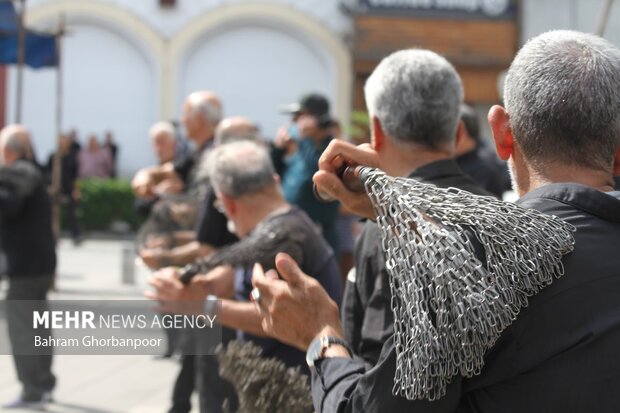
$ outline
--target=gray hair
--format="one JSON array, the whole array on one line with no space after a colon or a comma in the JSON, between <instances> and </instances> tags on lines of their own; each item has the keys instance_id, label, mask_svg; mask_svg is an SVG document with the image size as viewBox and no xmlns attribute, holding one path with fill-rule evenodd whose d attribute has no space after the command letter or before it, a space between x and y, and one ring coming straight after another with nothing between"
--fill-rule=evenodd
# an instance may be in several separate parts
<instances>
[{"instance_id":1,"label":"gray hair","mask_svg":"<svg viewBox=\"0 0 620 413\"><path fill-rule=\"evenodd\" d=\"M161 121L154 124L149 130L149 134L152 138L156 136L161 133L164 133L174 139L176 135L174 125L170 122L165 121Z\"/></svg>"},{"instance_id":2,"label":"gray hair","mask_svg":"<svg viewBox=\"0 0 620 413\"><path fill-rule=\"evenodd\" d=\"M216 191L233 198L237 198L245 194L257 192L265 188L276 184L275 171L269 154L265 146L252 141L244 140L221 145L212 150L207 159L207 166L212 184Z\"/></svg>"},{"instance_id":3,"label":"gray hair","mask_svg":"<svg viewBox=\"0 0 620 413\"><path fill-rule=\"evenodd\" d=\"M198 114L204 117L207 121L213 125L217 125L222 119L223 115L221 106L217 105L202 92L195 92L190 95L188 100L190 105L192 117Z\"/></svg>"},{"instance_id":4,"label":"gray hair","mask_svg":"<svg viewBox=\"0 0 620 413\"><path fill-rule=\"evenodd\" d=\"M433 149L438 149L454 141L459 118L459 108L463 98L463 90L460 78L453 66L444 58L431 51L419 49L410 49L396 52L383 59L368 79L364 89L366 102L370 115L378 118L385 133L394 141L404 145L413 143Z\"/></svg>"},{"instance_id":5,"label":"gray hair","mask_svg":"<svg viewBox=\"0 0 620 413\"><path fill-rule=\"evenodd\" d=\"M528 160L536 165L551 162L608 170L612 164L613 155L620 144L620 51L609 42L595 35L563 30L547 32L528 41L515 58L506 77L504 96L514 138Z\"/></svg>"},{"instance_id":6,"label":"gray hair","mask_svg":"<svg viewBox=\"0 0 620 413\"><path fill-rule=\"evenodd\" d=\"M13 124L5 127L0 131L0 146L9 148L11 151L20 156L24 156L29 153L30 148L28 147L27 140L22 137L29 132L22 126L17 124Z\"/></svg>"},{"instance_id":7,"label":"gray hair","mask_svg":"<svg viewBox=\"0 0 620 413\"><path fill-rule=\"evenodd\" d=\"M262 140L258 126L255 124L242 118L228 118L232 121L228 123L228 119L224 119L218 126L215 132L214 143L216 145L220 145L242 140L247 140L259 142ZM241 120L246 122L238 122Z\"/></svg>"}]
</instances>

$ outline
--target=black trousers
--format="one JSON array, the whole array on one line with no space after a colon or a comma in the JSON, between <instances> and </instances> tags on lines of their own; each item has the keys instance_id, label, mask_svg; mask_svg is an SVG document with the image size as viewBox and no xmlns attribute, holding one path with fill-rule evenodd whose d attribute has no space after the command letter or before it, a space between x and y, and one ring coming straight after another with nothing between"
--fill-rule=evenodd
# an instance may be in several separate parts
<instances>
[{"instance_id":1,"label":"black trousers","mask_svg":"<svg viewBox=\"0 0 620 413\"><path fill-rule=\"evenodd\" d=\"M53 284L54 278L53 274L44 276L13 276L9 278L9 288L7 296L7 301L22 300L37 300L26 305L11 304L7 306L7 320L10 343L13 349L28 349L33 347L32 310L43 311L48 311L47 294ZM52 355L50 351L45 354L21 355L13 355L14 362L18 378L23 387L23 397L27 400L39 400L44 392L50 391L55 387L56 379L51 371L52 361ZM42 328L37 328L37 334L46 337L51 335L51 330Z\"/></svg>"},{"instance_id":2,"label":"black trousers","mask_svg":"<svg viewBox=\"0 0 620 413\"><path fill-rule=\"evenodd\" d=\"M223 411L222 407L224 400L229 399L228 406L232 408L237 405L236 393L232 384L220 377L217 357L213 355L193 355L196 351L191 351L193 346L197 345L199 341L196 336L187 331L183 331L183 347L187 354L182 355L181 368L174 385L172 397L172 406L168 413L188 413L191 409L191 395L196 388L199 393L199 409L201 413L218 413ZM222 344L225 345L236 337L236 332L227 328L222 328Z\"/></svg>"},{"instance_id":3,"label":"black trousers","mask_svg":"<svg viewBox=\"0 0 620 413\"><path fill-rule=\"evenodd\" d=\"M73 240L77 240L81 235L81 231L78 216L78 201L73 198L72 194L66 194L65 202L63 206L66 210L67 217L69 226Z\"/></svg>"}]
</instances>

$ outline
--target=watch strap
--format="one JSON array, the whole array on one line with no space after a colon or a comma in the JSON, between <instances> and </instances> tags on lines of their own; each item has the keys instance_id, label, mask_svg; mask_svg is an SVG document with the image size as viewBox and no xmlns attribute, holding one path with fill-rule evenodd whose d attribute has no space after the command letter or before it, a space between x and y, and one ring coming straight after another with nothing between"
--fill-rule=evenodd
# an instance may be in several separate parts
<instances>
[{"instance_id":1,"label":"watch strap","mask_svg":"<svg viewBox=\"0 0 620 413\"><path fill-rule=\"evenodd\" d=\"M353 357L353 351L345 341L339 338L331 336L323 335L314 339L311 343L308 349L306 356L306 360L309 367L313 367L316 361L323 359L325 352L330 346L334 345L338 345L342 346L346 349L349 354L349 356Z\"/></svg>"}]
</instances>

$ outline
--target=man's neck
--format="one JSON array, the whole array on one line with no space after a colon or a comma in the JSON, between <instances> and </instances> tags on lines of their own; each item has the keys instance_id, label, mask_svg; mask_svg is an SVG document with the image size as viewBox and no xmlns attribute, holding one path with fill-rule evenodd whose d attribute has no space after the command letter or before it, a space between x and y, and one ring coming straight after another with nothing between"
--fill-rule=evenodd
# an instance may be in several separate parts
<instances>
[{"instance_id":1,"label":"man's neck","mask_svg":"<svg viewBox=\"0 0 620 413\"><path fill-rule=\"evenodd\" d=\"M614 183L613 178L609 172L576 166L558 165L550 165L541 170L534 170L530 169L529 180L529 187L523 192L526 193L543 186L554 183L576 183L591 187L600 191L609 192L614 189Z\"/></svg>"},{"instance_id":2,"label":"man's neck","mask_svg":"<svg viewBox=\"0 0 620 413\"><path fill-rule=\"evenodd\" d=\"M247 196L243 199L243 204L246 210L244 215L246 216L245 223L245 236L270 215L282 209L289 207L289 205L281 194L275 194L261 193L258 194Z\"/></svg>"},{"instance_id":3,"label":"man's neck","mask_svg":"<svg viewBox=\"0 0 620 413\"><path fill-rule=\"evenodd\" d=\"M432 151L421 147L411 148L406 148L394 146L390 146L385 148L382 154L382 167L387 174L391 176L400 176L404 177L409 175L413 171L424 166L436 161L453 159L453 155L448 151Z\"/></svg>"},{"instance_id":4,"label":"man's neck","mask_svg":"<svg viewBox=\"0 0 620 413\"><path fill-rule=\"evenodd\" d=\"M192 139L198 149L204 146L207 142L211 140L213 136L212 135L209 131L205 131L198 134L195 135L197 136L192 137Z\"/></svg>"}]
</instances>

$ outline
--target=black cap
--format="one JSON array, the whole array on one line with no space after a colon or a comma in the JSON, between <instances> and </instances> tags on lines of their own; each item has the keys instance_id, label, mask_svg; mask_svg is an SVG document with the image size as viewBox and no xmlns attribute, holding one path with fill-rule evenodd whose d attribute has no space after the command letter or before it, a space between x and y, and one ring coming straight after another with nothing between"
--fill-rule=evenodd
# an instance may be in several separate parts
<instances>
[{"instance_id":1,"label":"black cap","mask_svg":"<svg viewBox=\"0 0 620 413\"><path fill-rule=\"evenodd\" d=\"M329 112L329 102L324 96L316 93L311 93L302 97L298 103L293 103L282 107L282 113L296 114L303 113L307 113L313 115L319 120L319 124L326 124L332 121Z\"/></svg>"}]
</instances>

